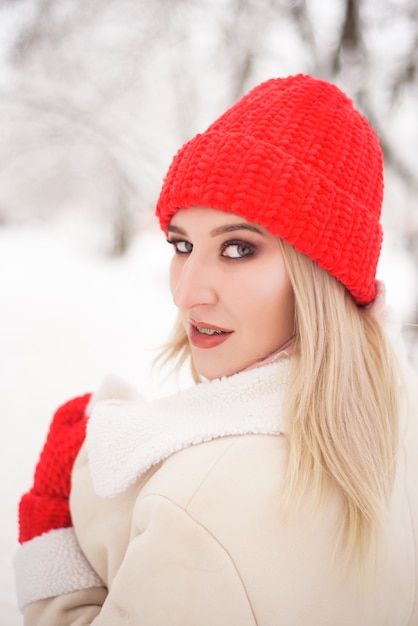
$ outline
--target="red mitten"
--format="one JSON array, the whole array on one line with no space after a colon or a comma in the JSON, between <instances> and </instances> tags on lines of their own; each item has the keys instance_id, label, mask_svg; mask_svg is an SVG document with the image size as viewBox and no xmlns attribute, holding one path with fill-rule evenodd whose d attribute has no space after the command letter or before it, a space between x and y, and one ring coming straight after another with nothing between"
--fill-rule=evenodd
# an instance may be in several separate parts
<instances>
[{"instance_id":1,"label":"red mitten","mask_svg":"<svg viewBox=\"0 0 418 626\"><path fill-rule=\"evenodd\" d=\"M86 431L86 410L90 397L90 393L70 401L56 411L45 444L35 471L34 481L32 489L22 497L19 507L19 542L23 543L53 529L67 528L72 526L69 504L72 468L76 457L84 440Z\"/></svg>"}]
</instances>

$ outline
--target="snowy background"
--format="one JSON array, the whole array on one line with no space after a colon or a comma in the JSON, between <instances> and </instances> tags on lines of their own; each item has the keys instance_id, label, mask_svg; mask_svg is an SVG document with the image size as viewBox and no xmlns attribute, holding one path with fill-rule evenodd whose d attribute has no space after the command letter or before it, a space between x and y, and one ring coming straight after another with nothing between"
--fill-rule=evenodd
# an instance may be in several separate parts
<instances>
[{"instance_id":1,"label":"snowy background","mask_svg":"<svg viewBox=\"0 0 418 626\"><path fill-rule=\"evenodd\" d=\"M83 0L0 0L0 410L3 432L0 443L2 522L0 533L0 626L16 626L22 623L16 605L11 561L17 546L17 505L21 494L30 487L33 471L54 410L70 397L95 389L109 372L126 380L150 398L190 383L186 374L178 382L151 369L152 361L169 334L175 315L168 290L167 270L171 252L153 219L153 209L163 176L174 152L182 142L203 129L242 93L268 77L306 71L333 81L343 87L372 121L381 138L386 161L386 190L383 217L385 239L378 275L386 282L388 303L404 326L412 358L418 366L417 334L412 325L418 322L418 68L418 5L415 0L257 0Z\"/></svg>"}]
</instances>

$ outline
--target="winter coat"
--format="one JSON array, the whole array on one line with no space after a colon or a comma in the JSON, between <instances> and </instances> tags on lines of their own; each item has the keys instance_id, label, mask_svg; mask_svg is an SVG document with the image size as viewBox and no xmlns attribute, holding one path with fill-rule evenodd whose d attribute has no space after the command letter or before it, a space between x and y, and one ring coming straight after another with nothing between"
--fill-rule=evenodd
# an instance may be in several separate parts
<instances>
[{"instance_id":1,"label":"winter coat","mask_svg":"<svg viewBox=\"0 0 418 626\"><path fill-rule=\"evenodd\" d=\"M89 421L87 440L78 457L72 475L71 511L75 528L55 531L55 575L42 576L52 566L39 555L37 563L38 588L32 599L44 597L27 605L24 624L42 626L86 625L113 626L418 626L418 435L416 386L401 413L401 441L386 541L379 557L376 579L367 585L354 569L345 569L335 544L341 524L342 497L337 491L315 515L304 503L296 513L283 520L278 502L288 457L288 444L282 421L282 401L288 378L288 359L220 380L208 382L154 403L109 400L96 403ZM27 589L19 592L28 599L33 590Z\"/></svg>"}]
</instances>

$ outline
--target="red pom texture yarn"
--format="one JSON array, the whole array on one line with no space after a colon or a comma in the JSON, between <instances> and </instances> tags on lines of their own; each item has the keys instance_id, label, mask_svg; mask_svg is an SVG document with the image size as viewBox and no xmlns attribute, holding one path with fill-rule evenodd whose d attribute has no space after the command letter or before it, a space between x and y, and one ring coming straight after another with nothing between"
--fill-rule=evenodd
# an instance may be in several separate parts
<instances>
[{"instance_id":1,"label":"red pom texture yarn","mask_svg":"<svg viewBox=\"0 0 418 626\"><path fill-rule=\"evenodd\" d=\"M263 226L312 259L342 282L360 305L369 304L375 297L375 276L382 240L380 216L383 193L383 158L378 138L366 119L354 108L350 99L335 85L306 75L298 75L285 78L272 79L257 86L230 108L203 133L198 135L184 145L173 159L162 188L156 210L162 228L165 232L172 217L178 210L196 206L208 207L235 213Z\"/></svg>"},{"instance_id":2,"label":"red pom texture yarn","mask_svg":"<svg viewBox=\"0 0 418 626\"><path fill-rule=\"evenodd\" d=\"M22 497L19 507L19 542L22 543L53 529L71 527L72 523L69 508L69 497L71 485L71 475L74 462L84 440L86 431L86 409L90 398L90 394L81 397L75 398L58 409L54 416L45 444L35 471L34 481L32 489Z\"/></svg>"}]
</instances>

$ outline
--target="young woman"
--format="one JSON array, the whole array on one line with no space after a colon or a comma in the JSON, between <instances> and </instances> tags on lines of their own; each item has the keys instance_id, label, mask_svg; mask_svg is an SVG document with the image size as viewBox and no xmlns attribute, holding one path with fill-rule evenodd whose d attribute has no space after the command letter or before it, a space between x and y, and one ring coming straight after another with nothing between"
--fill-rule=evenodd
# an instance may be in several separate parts
<instances>
[{"instance_id":1,"label":"young woman","mask_svg":"<svg viewBox=\"0 0 418 626\"><path fill-rule=\"evenodd\" d=\"M334 85L303 75L265 81L240 100L203 133L190 140L175 157L163 185L156 212L174 253L170 273L171 291L180 316L165 356L181 363L190 358L197 385L174 396L147 403L137 398L124 398L124 390L106 389L71 401L57 411L36 471L33 488L20 500L20 547L15 561L19 601L28 625L169 626L418 626L418 462L417 387L410 383L406 365L399 363L384 330L383 293L374 276L381 246L382 156L376 135L348 98Z\"/></svg>"}]
</instances>

